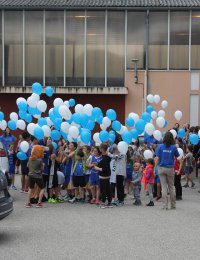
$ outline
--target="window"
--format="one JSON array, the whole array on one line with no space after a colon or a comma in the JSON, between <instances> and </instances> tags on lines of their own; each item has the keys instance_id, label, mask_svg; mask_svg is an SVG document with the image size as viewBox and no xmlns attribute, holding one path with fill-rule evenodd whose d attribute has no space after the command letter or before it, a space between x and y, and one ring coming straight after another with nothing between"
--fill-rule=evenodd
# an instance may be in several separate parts
<instances>
[{"instance_id":1,"label":"window","mask_svg":"<svg viewBox=\"0 0 200 260\"><path fill-rule=\"evenodd\" d=\"M200 69L200 12L192 12L192 17L191 34L191 69Z\"/></svg>"},{"instance_id":2,"label":"window","mask_svg":"<svg viewBox=\"0 0 200 260\"><path fill-rule=\"evenodd\" d=\"M110 86L123 86L124 84L124 79L125 51L125 16L124 12L108 12L107 37L107 85Z\"/></svg>"},{"instance_id":3,"label":"window","mask_svg":"<svg viewBox=\"0 0 200 260\"><path fill-rule=\"evenodd\" d=\"M41 11L26 11L25 14L25 81L26 85L31 85L36 81L41 83L42 85L43 81L43 12Z\"/></svg>"},{"instance_id":4,"label":"window","mask_svg":"<svg viewBox=\"0 0 200 260\"><path fill-rule=\"evenodd\" d=\"M189 67L189 12L171 12L170 15L170 69L188 69Z\"/></svg>"},{"instance_id":5,"label":"window","mask_svg":"<svg viewBox=\"0 0 200 260\"><path fill-rule=\"evenodd\" d=\"M46 78L46 82L45 80L46 85L63 86L64 72L64 12L62 11L46 11L45 16L46 21L45 24L45 35L46 39L45 44L46 44L45 49L45 68L46 70L45 74Z\"/></svg>"},{"instance_id":6,"label":"window","mask_svg":"<svg viewBox=\"0 0 200 260\"><path fill-rule=\"evenodd\" d=\"M86 58L87 64L87 70L86 75L87 73L86 84L88 86L104 86L105 84L105 12L87 12L87 54Z\"/></svg>"},{"instance_id":7,"label":"window","mask_svg":"<svg viewBox=\"0 0 200 260\"><path fill-rule=\"evenodd\" d=\"M167 69L168 46L168 13L166 12L150 12L149 19L149 68L152 69L159 69L159 70L163 69Z\"/></svg>"},{"instance_id":8,"label":"window","mask_svg":"<svg viewBox=\"0 0 200 260\"><path fill-rule=\"evenodd\" d=\"M128 12L127 17L127 69L133 69L134 65L131 61L133 59L138 59L138 68L140 69L144 69L145 67L145 54L146 38L145 33L146 35L146 27L145 22L146 16L146 12Z\"/></svg>"},{"instance_id":9,"label":"window","mask_svg":"<svg viewBox=\"0 0 200 260\"><path fill-rule=\"evenodd\" d=\"M5 64L5 85L18 85L18 86L22 85L23 81L23 20L22 11L5 11L4 15L5 23L4 28L5 34L5 48L4 52Z\"/></svg>"}]
</instances>

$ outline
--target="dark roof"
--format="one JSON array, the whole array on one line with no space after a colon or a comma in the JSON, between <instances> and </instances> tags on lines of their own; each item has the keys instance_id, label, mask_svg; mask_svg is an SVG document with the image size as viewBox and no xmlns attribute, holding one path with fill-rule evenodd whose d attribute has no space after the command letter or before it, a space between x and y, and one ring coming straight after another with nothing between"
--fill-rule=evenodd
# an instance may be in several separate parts
<instances>
[{"instance_id":1,"label":"dark roof","mask_svg":"<svg viewBox=\"0 0 200 260\"><path fill-rule=\"evenodd\" d=\"M100 7L104 8L115 7L127 8L132 7L143 7L148 8L155 7L166 7L173 8L177 7L186 8L191 8L200 7L200 0L0 0L0 8L56 8L83 8Z\"/></svg>"}]
</instances>

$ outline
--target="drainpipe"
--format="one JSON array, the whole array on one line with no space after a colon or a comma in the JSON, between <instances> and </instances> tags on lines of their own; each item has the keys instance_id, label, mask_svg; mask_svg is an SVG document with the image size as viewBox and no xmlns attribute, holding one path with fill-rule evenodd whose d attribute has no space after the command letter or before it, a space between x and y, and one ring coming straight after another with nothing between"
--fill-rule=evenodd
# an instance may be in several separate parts
<instances>
[{"instance_id":1,"label":"drainpipe","mask_svg":"<svg viewBox=\"0 0 200 260\"><path fill-rule=\"evenodd\" d=\"M146 58L145 63L146 61L146 66L144 78L144 95L143 99L144 111L146 111L146 106L147 104L146 99L148 92L148 74L149 58L149 10L147 10L146 21Z\"/></svg>"}]
</instances>

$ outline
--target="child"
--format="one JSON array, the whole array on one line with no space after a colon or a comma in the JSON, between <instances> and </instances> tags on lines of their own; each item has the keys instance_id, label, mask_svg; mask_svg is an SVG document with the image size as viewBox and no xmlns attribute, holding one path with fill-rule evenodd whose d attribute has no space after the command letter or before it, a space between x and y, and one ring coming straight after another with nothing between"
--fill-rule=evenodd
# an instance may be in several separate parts
<instances>
[{"instance_id":1,"label":"child","mask_svg":"<svg viewBox=\"0 0 200 260\"><path fill-rule=\"evenodd\" d=\"M14 185L15 177L15 170L16 154L14 149L14 145L12 144L9 145L8 153L9 169L9 174L11 178L12 182L11 185L11 189L17 190L16 186Z\"/></svg>"},{"instance_id":2,"label":"child","mask_svg":"<svg viewBox=\"0 0 200 260\"><path fill-rule=\"evenodd\" d=\"M90 159L89 168L91 168L91 175L90 180L92 195L92 199L90 203L93 204L99 205L100 204L99 199L100 192L99 189L99 172L94 169L94 167L98 165L98 164L102 159L101 154L99 148L100 147L94 147L93 152L93 154Z\"/></svg>"},{"instance_id":3,"label":"child","mask_svg":"<svg viewBox=\"0 0 200 260\"><path fill-rule=\"evenodd\" d=\"M69 200L70 203L74 203L80 201L80 202L84 202L84 195L85 181L86 163L84 163L84 154L81 148L76 154L76 160L73 169L73 185L75 189L75 196L73 199ZM78 200L79 190L80 187L80 200Z\"/></svg>"},{"instance_id":4,"label":"child","mask_svg":"<svg viewBox=\"0 0 200 260\"><path fill-rule=\"evenodd\" d=\"M154 206L153 198L153 194L154 178L154 160L151 158L150 158L147 160L147 164L145 169L143 173L144 175L145 180L147 185L147 189L150 202L145 206Z\"/></svg>"},{"instance_id":5,"label":"child","mask_svg":"<svg viewBox=\"0 0 200 260\"><path fill-rule=\"evenodd\" d=\"M186 176L186 183L183 187L187 188L188 187L190 186L188 184L190 180L191 184L191 188L192 188L196 185L195 184L192 179L191 174L193 170L192 164L193 158L192 150L193 150L191 145L188 145L188 146L186 150L186 154L183 158L183 159L185 163L185 167L184 171Z\"/></svg>"},{"instance_id":6,"label":"child","mask_svg":"<svg viewBox=\"0 0 200 260\"><path fill-rule=\"evenodd\" d=\"M128 151L127 152L126 170L126 182L125 186L126 194L131 194L133 189L132 178L133 161L133 151L132 147L129 147Z\"/></svg>"},{"instance_id":7,"label":"child","mask_svg":"<svg viewBox=\"0 0 200 260\"><path fill-rule=\"evenodd\" d=\"M26 204L26 208L31 208L30 199L33 195L35 184L40 188L39 198L36 208L41 208L42 206L42 200L44 193L44 185L42 176L43 164L42 158L44 157L44 147L39 145L35 145L32 150L31 153L31 157L30 157L28 162L29 174L29 189Z\"/></svg>"},{"instance_id":8,"label":"child","mask_svg":"<svg viewBox=\"0 0 200 260\"><path fill-rule=\"evenodd\" d=\"M110 166L111 158L107 155L108 145L104 143L102 143L100 147L100 151L102 154L102 159L99 163L98 166L94 166L95 171L99 171L100 189L102 203L100 206L100 208L111 208L113 207L111 203L112 202L112 198L110 186L110 177L111 173ZM107 197L108 203L109 204L105 205L106 199Z\"/></svg>"},{"instance_id":9,"label":"child","mask_svg":"<svg viewBox=\"0 0 200 260\"><path fill-rule=\"evenodd\" d=\"M141 204L140 194L141 188L141 178L142 172L140 168L141 168L141 164L139 163L134 163L134 169L132 175L133 190L135 201L133 204L133 205L140 206Z\"/></svg>"}]
</instances>

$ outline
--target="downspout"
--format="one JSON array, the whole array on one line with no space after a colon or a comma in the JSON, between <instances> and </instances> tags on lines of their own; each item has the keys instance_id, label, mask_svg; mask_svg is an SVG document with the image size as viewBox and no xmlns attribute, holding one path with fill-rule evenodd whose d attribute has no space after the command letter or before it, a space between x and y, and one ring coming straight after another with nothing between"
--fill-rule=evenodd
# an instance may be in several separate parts
<instances>
[{"instance_id":1,"label":"downspout","mask_svg":"<svg viewBox=\"0 0 200 260\"><path fill-rule=\"evenodd\" d=\"M144 84L143 101L143 111L146 111L146 107L147 103L146 101L146 97L148 93L148 75L149 59L149 10L147 10L146 21L146 59L145 63L146 61L146 66L144 78Z\"/></svg>"}]
</instances>

